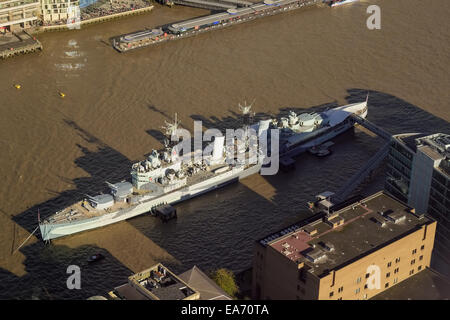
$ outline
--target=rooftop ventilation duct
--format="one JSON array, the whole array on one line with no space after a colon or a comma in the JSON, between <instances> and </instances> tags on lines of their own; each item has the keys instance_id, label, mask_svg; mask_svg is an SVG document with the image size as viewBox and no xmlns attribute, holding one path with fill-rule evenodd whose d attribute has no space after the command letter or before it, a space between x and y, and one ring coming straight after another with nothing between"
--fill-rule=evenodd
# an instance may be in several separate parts
<instances>
[{"instance_id":1,"label":"rooftop ventilation duct","mask_svg":"<svg viewBox=\"0 0 450 320\"><path fill-rule=\"evenodd\" d=\"M305 254L305 257L309 260L314 263L316 263L320 261L326 257L326 256L325 252L319 249L314 249Z\"/></svg>"},{"instance_id":2,"label":"rooftop ventilation duct","mask_svg":"<svg viewBox=\"0 0 450 320\"><path fill-rule=\"evenodd\" d=\"M406 218L406 216L404 212L394 212L387 215L387 218L392 221L396 224L401 222L405 220Z\"/></svg>"}]
</instances>

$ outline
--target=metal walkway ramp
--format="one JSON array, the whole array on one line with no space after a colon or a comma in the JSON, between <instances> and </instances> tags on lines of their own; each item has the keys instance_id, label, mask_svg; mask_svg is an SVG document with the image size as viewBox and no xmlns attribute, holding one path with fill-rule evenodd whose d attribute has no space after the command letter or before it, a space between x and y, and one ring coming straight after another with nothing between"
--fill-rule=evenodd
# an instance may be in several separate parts
<instances>
[{"instance_id":1,"label":"metal walkway ramp","mask_svg":"<svg viewBox=\"0 0 450 320\"><path fill-rule=\"evenodd\" d=\"M351 116L354 121L369 130L386 140L390 140L392 136L392 135L383 129L372 123L366 119L362 118L358 115L352 114Z\"/></svg>"},{"instance_id":2,"label":"metal walkway ramp","mask_svg":"<svg viewBox=\"0 0 450 320\"><path fill-rule=\"evenodd\" d=\"M388 154L390 146L390 141L388 141L369 161L340 188L331 198L333 203L339 203L343 201L351 194L353 190L361 184L365 178L369 175L378 167Z\"/></svg>"},{"instance_id":3,"label":"metal walkway ramp","mask_svg":"<svg viewBox=\"0 0 450 320\"><path fill-rule=\"evenodd\" d=\"M331 197L333 202L337 204L344 201L364 180L368 176L379 166L386 157L389 151L391 139L392 135L383 129L374 124L366 119L362 118L358 115L352 114L351 116L354 121L387 141L379 151L357 172L353 176Z\"/></svg>"}]
</instances>

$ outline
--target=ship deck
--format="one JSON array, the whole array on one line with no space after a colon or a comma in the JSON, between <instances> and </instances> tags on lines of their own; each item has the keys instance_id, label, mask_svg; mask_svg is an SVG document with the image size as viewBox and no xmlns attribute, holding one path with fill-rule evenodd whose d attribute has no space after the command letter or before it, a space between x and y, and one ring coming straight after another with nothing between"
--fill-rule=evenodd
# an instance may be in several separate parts
<instances>
[{"instance_id":1,"label":"ship deck","mask_svg":"<svg viewBox=\"0 0 450 320\"><path fill-rule=\"evenodd\" d=\"M115 212L121 209L126 209L134 207L136 205L125 201L123 202L114 202L114 205L108 208L100 210L93 208L89 202L89 201L80 200L49 217L45 222L50 223L66 223L76 221L102 216L102 215ZM219 164L211 166L208 171L201 171L193 175L187 177L187 183L183 186L168 193L188 187L209 179L215 176L231 171L234 168L230 167L225 171L218 173L213 172L225 165ZM133 187L133 195L151 195L153 191L147 190L140 190Z\"/></svg>"}]
</instances>

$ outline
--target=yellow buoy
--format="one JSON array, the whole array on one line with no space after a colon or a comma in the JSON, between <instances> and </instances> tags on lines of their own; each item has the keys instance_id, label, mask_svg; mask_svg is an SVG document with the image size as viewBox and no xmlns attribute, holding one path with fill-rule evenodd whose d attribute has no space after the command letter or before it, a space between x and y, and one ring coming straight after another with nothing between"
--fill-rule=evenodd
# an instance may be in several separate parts
<instances>
[{"instance_id":1,"label":"yellow buoy","mask_svg":"<svg viewBox=\"0 0 450 320\"><path fill-rule=\"evenodd\" d=\"M59 92L59 94L63 99L65 96L65 94L61 92Z\"/></svg>"},{"instance_id":2,"label":"yellow buoy","mask_svg":"<svg viewBox=\"0 0 450 320\"><path fill-rule=\"evenodd\" d=\"M17 89L21 89L21 85L20 84L16 84L13 86Z\"/></svg>"}]
</instances>

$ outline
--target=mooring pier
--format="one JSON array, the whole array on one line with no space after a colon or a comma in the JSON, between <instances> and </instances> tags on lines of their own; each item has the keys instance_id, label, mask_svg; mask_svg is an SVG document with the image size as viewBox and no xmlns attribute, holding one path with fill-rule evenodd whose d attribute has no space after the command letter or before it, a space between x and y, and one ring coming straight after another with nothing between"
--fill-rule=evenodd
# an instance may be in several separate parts
<instances>
[{"instance_id":1,"label":"mooring pier","mask_svg":"<svg viewBox=\"0 0 450 320\"><path fill-rule=\"evenodd\" d=\"M14 33L9 36L0 44L0 58L4 59L22 54L24 54L37 51L41 51L43 48L42 44L34 37L30 35L25 31L18 33Z\"/></svg>"},{"instance_id":2,"label":"mooring pier","mask_svg":"<svg viewBox=\"0 0 450 320\"><path fill-rule=\"evenodd\" d=\"M219 29L246 22L256 19L281 13L322 3L324 0L266 0L253 4L243 0L216 0L212 1L200 0L174 0L174 2L191 6L210 6L205 8L212 9L212 5L226 11L157 27L152 29L143 30L111 38L112 46L118 51L123 53L131 50L162 43L171 40L177 40L183 38L190 37L201 33Z\"/></svg>"},{"instance_id":3,"label":"mooring pier","mask_svg":"<svg viewBox=\"0 0 450 320\"><path fill-rule=\"evenodd\" d=\"M240 0L172 0L174 4L187 6L200 8L204 9L215 10L227 10L232 8L243 7L248 7L254 4L248 1Z\"/></svg>"}]
</instances>

